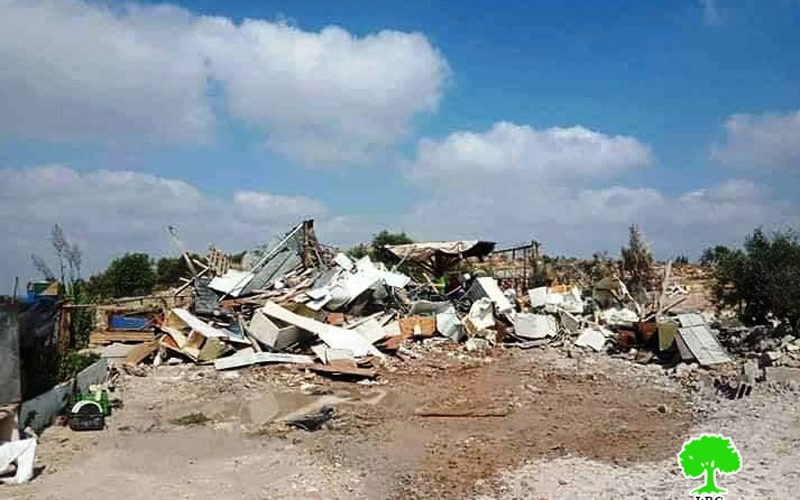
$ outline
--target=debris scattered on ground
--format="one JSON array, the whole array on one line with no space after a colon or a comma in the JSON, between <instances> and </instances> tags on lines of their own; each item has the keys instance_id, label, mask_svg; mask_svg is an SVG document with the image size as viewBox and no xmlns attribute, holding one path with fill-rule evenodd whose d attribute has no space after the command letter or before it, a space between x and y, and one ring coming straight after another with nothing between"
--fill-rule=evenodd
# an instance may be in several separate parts
<instances>
[{"instance_id":1,"label":"debris scattered on ground","mask_svg":"<svg viewBox=\"0 0 800 500\"><path fill-rule=\"evenodd\" d=\"M170 423L174 425L189 426L198 425L202 425L212 420L202 413L191 413L180 417L170 420Z\"/></svg>"},{"instance_id":2,"label":"debris scattered on ground","mask_svg":"<svg viewBox=\"0 0 800 500\"><path fill-rule=\"evenodd\" d=\"M328 406L323 406L319 411L295 418L287 421L287 425L311 432L319 430L325 423L335 417L335 408Z\"/></svg>"}]
</instances>

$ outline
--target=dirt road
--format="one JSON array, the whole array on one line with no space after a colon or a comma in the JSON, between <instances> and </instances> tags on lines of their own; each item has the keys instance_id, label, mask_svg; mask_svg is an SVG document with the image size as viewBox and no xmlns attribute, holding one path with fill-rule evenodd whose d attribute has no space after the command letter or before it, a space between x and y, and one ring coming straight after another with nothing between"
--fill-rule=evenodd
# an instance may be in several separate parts
<instances>
[{"instance_id":1,"label":"dirt road","mask_svg":"<svg viewBox=\"0 0 800 500\"><path fill-rule=\"evenodd\" d=\"M754 474L738 479L753 492L767 491L757 478L800 470L791 453L799 434L797 409L794 405L775 406L779 411L758 413L759 400L773 396L755 394L751 400L714 404L713 408L690 396L655 365L642 366L581 351L570 354L555 349L503 350L469 355L443 347L432 349L409 363L392 363L379 385L335 382L281 367L256 368L227 374L193 366L161 366L146 377L124 377L118 392L126 406L114 414L106 431L76 434L65 428L51 428L42 435L37 463L44 468L32 484L0 490L12 498L378 498L613 498L629 494L666 498L661 493L685 493L693 485L676 473L675 455L686 437L701 430L728 431L748 451L768 458L746 460ZM289 431L276 420L318 408L324 404L336 405L338 417L319 432ZM198 425L179 425L180 417L199 413L210 420ZM767 440L766 428L787 440L782 444ZM782 478L772 486L787 484Z\"/></svg>"}]
</instances>

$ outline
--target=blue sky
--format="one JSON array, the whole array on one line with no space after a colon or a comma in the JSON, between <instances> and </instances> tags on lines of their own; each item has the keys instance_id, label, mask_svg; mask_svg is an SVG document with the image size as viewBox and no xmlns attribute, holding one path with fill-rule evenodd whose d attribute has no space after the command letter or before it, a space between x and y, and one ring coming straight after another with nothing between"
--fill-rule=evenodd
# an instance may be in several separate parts
<instances>
[{"instance_id":1,"label":"blue sky","mask_svg":"<svg viewBox=\"0 0 800 500\"><path fill-rule=\"evenodd\" d=\"M46 244L48 227L57 221L85 251L88 268L96 268L127 249L174 254L162 226L178 221L190 245L201 249L211 241L231 252L287 228L304 215L316 216L321 234L334 243L348 246L382 228L402 229L421 239L480 237L510 243L538 238L554 253L586 254L603 249L617 251L629 223L641 224L660 257L684 251L694 255L711 242L737 243L753 226L797 226L800 175L800 2L794 0L752 1L727 0L514 2L192 1L161 4L65 0L0 2L0 63L11 70L0 77L0 163L6 198L2 226L14 240L3 245L10 262L0 277L31 274L27 248ZM174 180L191 193L191 202L173 200ZM344 38L323 34L332 24L343 30ZM119 201L96 193L119 191Z\"/></svg>"}]
</instances>

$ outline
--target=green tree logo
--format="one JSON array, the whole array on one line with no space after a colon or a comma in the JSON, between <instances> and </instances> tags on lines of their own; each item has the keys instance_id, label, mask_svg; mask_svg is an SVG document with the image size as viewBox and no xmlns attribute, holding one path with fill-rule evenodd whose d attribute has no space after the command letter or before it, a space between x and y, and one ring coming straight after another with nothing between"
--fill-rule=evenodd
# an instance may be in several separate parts
<instances>
[{"instance_id":1,"label":"green tree logo","mask_svg":"<svg viewBox=\"0 0 800 500\"><path fill-rule=\"evenodd\" d=\"M717 471L724 474L733 474L741 470L741 457L732 440L720 435L705 434L685 442L681 451L677 456L685 477L690 478L697 478L705 474L705 484L691 493L693 494L720 493L727 493L716 485L715 476Z\"/></svg>"}]
</instances>

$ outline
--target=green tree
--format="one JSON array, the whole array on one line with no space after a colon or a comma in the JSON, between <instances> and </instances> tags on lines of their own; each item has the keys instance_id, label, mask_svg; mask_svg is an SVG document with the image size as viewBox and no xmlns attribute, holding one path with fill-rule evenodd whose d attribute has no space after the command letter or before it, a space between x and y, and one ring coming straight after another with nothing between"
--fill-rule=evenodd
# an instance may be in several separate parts
<instances>
[{"instance_id":1,"label":"green tree","mask_svg":"<svg viewBox=\"0 0 800 500\"><path fill-rule=\"evenodd\" d=\"M731 251L728 247L721 245L715 245L717 246L706 248L702 253L700 259L700 264L704 266L713 266L730 255Z\"/></svg>"},{"instance_id":2,"label":"green tree","mask_svg":"<svg viewBox=\"0 0 800 500\"><path fill-rule=\"evenodd\" d=\"M164 257L159 259L156 263L156 284L160 287L165 288L182 285L180 278L190 278L192 274L184 258L182 256L178 257ZM194 254L190 254L190 258L200 261L204 260L198 255Z\"/></svg>"},{"instance_id":3,"label":"green tree","mask_svg":"<svg viewBox=\"0 0 800 500\"><path fill-rule=\"evenodd\" d=\"M383 230L373 236L372 243L373 248L376 248L388 245L397 245L414 243L414 240L409 237L405 232L395 233L391 233L387 230Z\"/></svg>"},{"instance_id":4,"label":"green tree","mask_svg":"<svg viewBox=\"0 0 800 500\"><path fill-rule=\"evenodd\" d=\"M704 435L686 442L678 456L680 465L686 477L695 478L705 475L705 484L691 493L695 494L716 493L724 493L727 491L716 486L715 475L717 471L724 474L732 474L738 472L741 468L741 457L731 439L716 435Z\"/></svg>"},{"instance_id":5,"label":"green tree","mask_svg":"<svg viewBox=\"0 0 800 500\"><path fill-rule=\"evenodd\" d=\"M371 251L371 247L367 244L361 243L347 250L346 253L348 256L354 259L359 259L365 256L370 255Z\"/></svg>"},{"instance_id":6,"label":"green tree","mask_svg":"<svg viewBox=\"0 0 800 500\"><path fill-rule=\"evenodd\" d=\"M383 230L375 234L369 244L362 243L347 250L346 254L352 258L357 259L368 256L373 260L382 262L389 264L394 260L391 255L381 251L381 248L387 245L396 245L414 243L414 240L408 236L405 232L393 233L386 230Z\"/></svg>"},{"instance_id":7,"label":"green tree","mask_svg":"<svg viewBox=\"0 0 800 500\"><path fill-rule=\"evenodd\" d=\"M629 240L628 247L621 247L622 267L625 283L638 300L644 301L649 282L653 279L654 274L653 265L653 257L648 243L639 229L636 225L629 226Z\"/></svg>"},{"instance_id":8,"label":"green tree","mask_svg":"<svg viewBox=\"0 0 800 500\"><path fill-rule=\"evenodd\" d=\"M156 282L156 275L149 256L143 253L129 253L113 260L105 272L92 276L87 284L87 292L94 298L120 297L146 295L152 293Z\"/></svg>"},{"instance_id":9,"label":"green tree","mask_svg":"<svg viewBox=\"0 0 800 500\"><path fill-rule=\"evenodd\" d=\"M736 308L739 312L741 320L747 324L762 324L772 317L795 328L800 328L800 242L796 233L790 231L776 232L770 237L759 228L746 238L743 248L731 250L720 246L704 251L707 262L713 263L715 280L713 292L719 305Z\"/></svg>"}]
</instances>

